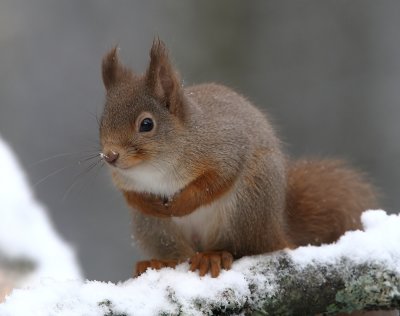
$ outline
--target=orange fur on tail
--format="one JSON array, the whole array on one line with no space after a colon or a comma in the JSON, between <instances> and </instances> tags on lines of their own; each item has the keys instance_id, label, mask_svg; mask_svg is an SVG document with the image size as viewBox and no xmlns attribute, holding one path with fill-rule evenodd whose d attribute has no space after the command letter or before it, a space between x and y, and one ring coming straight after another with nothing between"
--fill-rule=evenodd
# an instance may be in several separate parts
<instances>
[{"instance_id":1,"label":"orange fur on tail","mask_svg":"<svg viewBox=\"0 0 400 316\"><path fill-rule=\"evenodd\" d=\"M377 204L377 198L373 188L365 179L363 174L348 168L343 161L336 160L302 160L291 164L288 169L287 212L290 233L294 244L299 245L330 243L336 240L348 230L361 229L360 214L367 209L376 208Z\"/></svg>"}]
</instances>

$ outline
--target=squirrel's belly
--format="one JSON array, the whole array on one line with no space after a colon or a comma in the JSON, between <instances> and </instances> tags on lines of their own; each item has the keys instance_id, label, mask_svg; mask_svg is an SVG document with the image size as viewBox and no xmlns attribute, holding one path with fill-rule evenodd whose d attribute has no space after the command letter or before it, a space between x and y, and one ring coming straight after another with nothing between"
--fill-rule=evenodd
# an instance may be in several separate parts
<instances>
[{"instance_id":1,"label":"squirrel's belly","mask_svg":"<svg viewBox=\"0 0 400 316\"><path fill-rule=\"evenodd\" d=\"M226 240L227 234L226 227L229 227L228 222L230 212L233 212L236 204L235 191L231 190L220 198L208 205L202 206L198 208L193 212L188 215L180 217L172 217L172 221L176 224L184 236L193 246L196 251L201 251L218 250L213 247L218 247L218 243L222 238Z\"/></svg>"}]
</instances>

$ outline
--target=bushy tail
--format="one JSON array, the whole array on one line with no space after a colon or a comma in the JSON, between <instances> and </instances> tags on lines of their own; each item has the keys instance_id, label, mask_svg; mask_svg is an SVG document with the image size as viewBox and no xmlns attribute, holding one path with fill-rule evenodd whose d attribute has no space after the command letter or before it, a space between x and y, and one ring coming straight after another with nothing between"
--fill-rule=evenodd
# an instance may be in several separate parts
<instances>
[{"instance_id":1,"label":"bushy tail","mask_svg":"<svg viewBox=\"0 0 400 316\"><path fill-rule=\"evenodd\" d=\"M289 232L295 245L300 245L330 243L336 240L347 231L361 228L360 215L364 210L377 208L377 198L373 186L368 182L363 174L347 167L344 162L337 160L303 160L292 163L288 169L287 212L289 227Z\"/></svg>"}]
</instances>

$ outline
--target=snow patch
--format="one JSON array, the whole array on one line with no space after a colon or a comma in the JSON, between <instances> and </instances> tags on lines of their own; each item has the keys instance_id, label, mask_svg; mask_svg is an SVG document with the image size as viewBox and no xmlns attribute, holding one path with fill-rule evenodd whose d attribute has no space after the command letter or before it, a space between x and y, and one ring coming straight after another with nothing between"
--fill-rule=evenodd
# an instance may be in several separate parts
<instances>
[{"instance_id":1,"label":"snow patch","mask_svg":"<svg viewBox=\"0 0 400 316\"><path fill-rule=\"evenodd\" d=\"M365 231L360 230L347 232L335 243L318 247L313 246L300 247L288 253L294 261L300 265L306 265L312 262L327 264L333 264L344 257L357 263L371 261L384 264L391 269L395 269L400 272L400 266L398 266L400 255L400 216L395 214L389 215L384 210L371 210L363 212L361 220Z\"/></svg>"},{"instance_id":2,"label":"snow patch","mask_svg":"<svg viewBox=\"0 0 400 316\"><path fill-rule=\"evenodd\" d=\"M36 201L29 187L28 182L16 158L7 144L0 137L0 199L1 203L0 212L0 254L8 260L25 258L31 261L35 264L36 268L30 279L24 283L36 282L42 278L53 278L58 280L73 279L81 278L81 273L79 268L72 248L62 240L55 230L47 215L44 207Z\"/></svg>"},{"instance_id":3,"label":"snow patch","mask_svg":"<svg viewBox=\"0 0 400 316\"><path fill-rule=\"evenodd\" d=\"M29 289L16 289L0 307L0 316L41 315L111 315L111 310L116 314L136 315L179 314L201 315L212 312L212 305L239 306L243 307L248 301L254 305L252 292L256 287L258 292L271 296L276 294L277 286L274 275L265 272L269 264L274 264L274 259L279 257L279 253L242 258L235 262L230 271L223 271L219 277L214 279L209 276L199 277L197 273L190 272L188 263L180 264L176 269L166 268L159 271L149 270L138 278L117 284L92 281L55 282L47 280ZM400 215L388 215L380 210L365 212L362 217L365 231L348 232L336 243L330 245L301 247L290 251L283 251L300 266L316 263L329 264L341 259L352 260L361 263L379 262L390 268L399 270L400 262ZM264 270L263 274L257 273Z\"/></svg>"},{"instance_id":4,"label":"snow patch","mask_svg":"<svg viewBox=\"0 0 400 316\"><path fill-rule=\"evenodd\" d=\"M117 284L93 281L78 281L62 282L48 281L29 289L15 289L11 296L7 298L6 303L0 304L0 314L4 316L35 315L57 315L61 316L74 315L102 315L107 314L108 308L112 308L115 313L125 315L157 315L161 312L169 314L178 314L177 306L171 303L178 297L181 304L179 308L183 315L193 315L194 304L208 304L225 302L227 306L235 299L242 305L249 294L247 283L242 273L234 269L230 271L223 271L218 279L213 279L208 276L201 278L196 273L188 272L188 264L182 264L174 270L167 268L160 271L149 270L139 278L129 280L123 283ZM226 288L234 289L234 293L225 293ZM197 315L203 315L200 311Z\"/></svg>"}]
</instances>

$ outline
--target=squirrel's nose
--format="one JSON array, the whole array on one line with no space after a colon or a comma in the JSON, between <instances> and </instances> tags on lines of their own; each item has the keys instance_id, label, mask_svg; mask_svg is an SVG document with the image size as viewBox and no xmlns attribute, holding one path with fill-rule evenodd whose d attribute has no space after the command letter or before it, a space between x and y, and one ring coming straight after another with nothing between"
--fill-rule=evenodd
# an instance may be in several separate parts
<instances>
[{"instance_id":1,"label":"squirrel's nose","mask_svg":"<svg viewBox=\"0 0 400 316\"><path fill-rule=\"evenodd\" d=\"M115 164L119 156L119 153L114 151L110 151L106 153L107 154L102 153L102 156L105 161L110 164Z\"/></svg>"}]
</instances>

